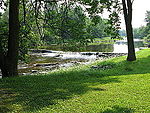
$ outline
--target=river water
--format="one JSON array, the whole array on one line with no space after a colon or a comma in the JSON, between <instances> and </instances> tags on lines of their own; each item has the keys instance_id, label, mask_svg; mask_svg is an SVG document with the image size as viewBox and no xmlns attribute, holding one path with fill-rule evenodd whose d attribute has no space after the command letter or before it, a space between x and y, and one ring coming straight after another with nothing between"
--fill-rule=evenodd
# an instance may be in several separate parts
<instances>
[{"instance_id":1,"label":"river water","mask_svg":"<svg viewBox=\"0 0 150 113\"><path fill-rule=\"evenodd\" d=\"M87 50L91 51L106 52L121 53L128 53L127 40L119 40L114 43L116 44L105 44L95 45L91 45L87 47ZM135 51L138 51L140 47L144 47L144 44L142 40L138 39L134 39Z\"/></svg>"},{"instance_id":2,"label":"river water","mask_svg":"<svg viewBox=\"0 0 150 113\"><path fill-rule=\"evenodd\" d=\"M30 53L31 58L29 63L28 64L22 63L20 63L18 67L19 69L19 74L22 75L29 75L41 73L43 74L55 69L70 67L76 65L78 65L87 64L96 60L99 59L104 60L102 59L111 58L102 53L127 53L128 52L127 47L127 41L125 40L120 40L113 44L109 44L91 45L87 46L86 51L87 52L68 52L60 51L48 50L47 52L41 53L37 52ZM140 47L143 47L144 45L143 41L138 39L135 39L134 41L135 46L135 50L138 51ZM120 56L116 54L114 54L113 58L114 57ZM120 54L123 55L125 54Z\"/></svg>"}]
</instances>

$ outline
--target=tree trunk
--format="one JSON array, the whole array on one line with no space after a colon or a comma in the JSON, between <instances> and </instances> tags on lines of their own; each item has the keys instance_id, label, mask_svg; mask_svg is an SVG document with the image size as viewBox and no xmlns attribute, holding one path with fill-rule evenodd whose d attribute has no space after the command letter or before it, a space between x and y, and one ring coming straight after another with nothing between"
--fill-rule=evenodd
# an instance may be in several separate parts
<instances>
[{"instance_id":1,"label":"tree trunk","mask_svg":"<svg viewBox=\"0 0 150 113\"><path fill-rule=\"evenodd\" d=\"M18 56L19 40L19 0L10 0L9 5L9 30L8 47L8 51L6 55L2 54L0 58L0 63L1 63L0 67L2 72L2 77L10 77L17 76L18 74L18 67L17 69L18 63Z\"/></svg>"},{"instance_id":2,"label":"tree trunk","mask_svg":"<svg viewBox=\"0 0 150 113\"><path fill-rule=\"evenodd\" d=\"M126 26L127 39L128 45L128 52L127 61L132 61L136 60L135 51L134 44L133 35L132 20L132 4L131 0L122 0L123 8L124 17Z\"/></svg>"},{"instance_id":3,"label":"tree trunk","mask_svg":"<svg viewBox=\"0 0 150 113\"><path fill-rule=\"evenodd\" d=\"M2 74L3 78L4 77L8 76L8 68L6 67L9 67L5 64L7 64L7 59L5 58L7 58L4 53L0 53L0 67Z\"/></svg>"}]
</instances>

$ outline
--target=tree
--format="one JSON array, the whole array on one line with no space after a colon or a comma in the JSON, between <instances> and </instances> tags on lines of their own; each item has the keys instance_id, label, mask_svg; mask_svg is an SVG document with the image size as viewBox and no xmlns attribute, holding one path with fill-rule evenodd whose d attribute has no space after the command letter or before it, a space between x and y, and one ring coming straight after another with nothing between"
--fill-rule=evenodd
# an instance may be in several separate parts
<instances>
[{"instance_id":1,"label":"tree","mask_svg":"<svg viewBox=\"0 0 150 113\"><path fill-rule=\"evenodd\" d=\"M131 0L122 0L123 8L124 17L126 26L127 39L128 45L128 52L127 61L132 61L136 60L135 51L134 44L133 35L132 20L132 6L133 0L131 3Z\"/></svg>"},{"instance_id":2,"label":"tree","mask_svg":"<svg viewBox=\"0 0 150 113\"><path fill-rule=\"evenodd\" d=\"M85 19L84 14L81 13L84 12L88 12L90 16L91 17L95 16L103 11L104 8L109 9L107 10L111 12L112 7L113 8L116 8L115 9L110 17L112 22L109 23L112 25L118 21L118 17L117 13L116 13L119 8L118 0L104 1L106 0L97 1L99 0L78 0L76 1L71 1L71 3L67 5L64 11L67 15L63 15L65 16L65 18L62 18L61 26L60 31L68 30L67 31L67 35L66 37L66 33L63 32L59 34L60 36L64 38L77 36L76 35L73 31L80 35L77 37L77 40L83 38L85 39L82 42L86 40L86 36L84 37L82 37L81 33L86 33L84 28L87 27L84 25L84 21ZM6 46L7 47L6 52L0 52L0 68L2 72L3 77L8 77L17 76L18 74L17 69L18 59L19 39L19 5L21 2L19 3L20 0L9 0L9 31L8 42ZM33 16L35 16L35 20L34 23L36 23L37 27L34 29L42 29L38 31L41 37L42 36L40 31L44 30L43 29L40 25L42 24L39 22L43 22L46 21L42 19L45 19L40 17L44 16L43 14L43 10L46 5L46 4L54 2L59 6L62 1L62 6L64 6L65 2L67 3L68 1L61 0L59 1L35 0L27 1L29 0L23 0L24 2L23 8L24 7L25 10L25 8L27 5L25 2L27 3L31 3L32 4L32 8L34 11ZM73 8L75 7L71 4L76 4L74 5L76 6L81 5L81 4L86 6L87 5L92 7L90 8L86 8L85 6L86 11L83 11L79 9L81 8L74 9L78 12L76 13L72 13L66 12L70 6L72 5L72 9ZM82 28L82 30L74 28L71 28L67 29L66 27L70 26L71 24L71 26L76 25L76 27ZM80 25L78 24L80 20L83 20ZM24 18L26 14L26 13L23 9L24 13ZM0 3L0 9L2 6L1 1ZM70 20L69 18L71 17L71 19L74 18L74 20ZM67 26L64 26L63 23L64 22ZM72 35L68 37L68 33ZM116 24L116 27L118 27L118 24ZM68 20L65 20L66 18L66 16ZM77 15L72 15L72 14L76 14ZM39 13L40 11L40 15L39 17ZM115 19L112 17L116 17ZM3 0L4 3L5 0ZM58 4L56 3L59 2ZM25 22L25 17L24 19Z\"/></svg>"},{"instance_id":3,"label":"tree","mask_svg":"<svg viewBox=\"0 0 150 113\"><path fill-rule=\"evenodd\" d=\"M150 26L150 11L146 11L146 16L145 20L148 26L149 24Z\"/></svg>"},{"instance_id":4,"label":"tree","mask_svg":"<svg viewBox=\"0 0 150 113\"><path fill-rule=\"evenodd\" d=\"M120 29L119 34L121 37L125 37L126 35L126 31L125 30L121 30Z\"/></svg>"},{"instance_id":5,"label":"tree","mask_svg":"<svg viewBox=\"0 0 150 113\"><path fill-rule=\"evenodd\" d=\"M138 38L141 39L145 37L146 35L147 37L146 26L142 26L138 28L134 28L133 30L134 38Z\"/></svg>"},{"instance_id":6,"label":"tree","mask_svg":"<svg viewBox=\"0 0 150 113\"><path fill-rule=\"evenodd\" d=\"M145 31L148 39L150 38L150 11L147 11L146 14L146 18L145 19L147 24L146 25Z\"/></svg>"},{"instance_id":7,"label":"tree","mask_svg":"<svg viewBox=\"0 0 150 113\"><path fill-rule=\"evenodd\" d=\"M86 28L88 37L92 40L96 38L101 38L107 36L108 36L106 32L104 31L107 29L108 25L106 24L107 20L103 19L102 18L97 16L96 18L87 18L87 27ZM96 24L95 22L96 20Z\"/></svg>"},{"instance_id":8,"label":"tree","mask_svg":"<svg viewBox=\"0 0 150 113\"><path fill-rule=\"evenodd\" d=\"M9 5L9 29L8 46L8 51L6 53L2 52L0 54L0 68L2 72L2 76L5 77L10 77L17 76L18 74L17 66L18 64L18 54L19 38L19 0L10 0Z\"/></svg>"}]
</instances>

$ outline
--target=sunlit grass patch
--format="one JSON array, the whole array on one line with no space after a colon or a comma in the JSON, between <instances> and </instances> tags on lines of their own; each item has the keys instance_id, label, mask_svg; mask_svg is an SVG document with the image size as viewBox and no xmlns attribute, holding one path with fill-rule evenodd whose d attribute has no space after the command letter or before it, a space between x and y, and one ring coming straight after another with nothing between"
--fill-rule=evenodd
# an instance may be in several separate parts
<instances>
[{"instance_id":1,"label":"sunlit grass patch","mask_svg":"<svg viewBox=\"0 0 150 113\"><path fill-rule=\"evenodd\" d=\"M0 79L0 113L10 113L14 112L19 113L26 113L30 112L36 113L40 112L41 113L150 113L150 62L150 49L137 52L137 61L131 62L127 62L125 56L111 59L103 61L98 61L88 65L72 67L67 69L61 69L57 71L54 71L48 74L36 76L32 75L13 78ZM93 66L109 66L112 68L100 69L96 69L90 68Z\"/></svg>"}]
</instances>

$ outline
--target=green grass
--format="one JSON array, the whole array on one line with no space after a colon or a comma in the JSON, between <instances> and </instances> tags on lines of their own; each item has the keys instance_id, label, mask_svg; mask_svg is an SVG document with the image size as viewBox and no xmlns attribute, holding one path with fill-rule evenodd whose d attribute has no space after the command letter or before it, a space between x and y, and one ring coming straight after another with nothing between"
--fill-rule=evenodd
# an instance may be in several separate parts
<instances>
[{"instance_id":1,"label":"green grass","mask_svg":"<svg viewBox=\"0 0 150 113\"><path fill-rule=\"evenodd\" d=\"M21 77L0 79L0 113L47 113L150 113L150 49L145 49L147 50L142 50L136 53L137 55L137 61L131 62L125 61L126 57L125 56L108 60L102 62L98 61L92 64L85 66L80 66L62 70L55 71L50 73L46 75L34 76L25 76ZM90 67L95 65L100 66L107 65L111 66L111 69L93 69Z\"/></svg>"}]
</instances>

